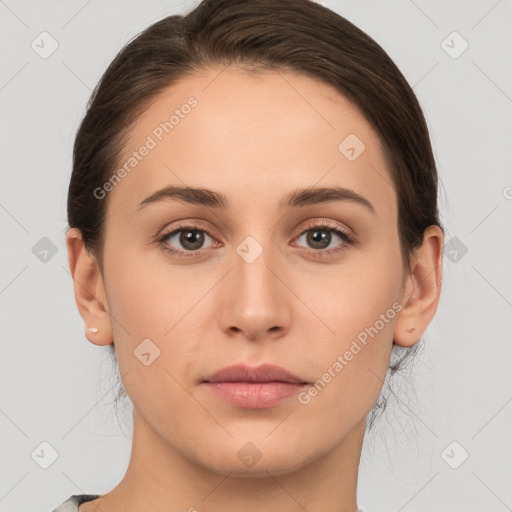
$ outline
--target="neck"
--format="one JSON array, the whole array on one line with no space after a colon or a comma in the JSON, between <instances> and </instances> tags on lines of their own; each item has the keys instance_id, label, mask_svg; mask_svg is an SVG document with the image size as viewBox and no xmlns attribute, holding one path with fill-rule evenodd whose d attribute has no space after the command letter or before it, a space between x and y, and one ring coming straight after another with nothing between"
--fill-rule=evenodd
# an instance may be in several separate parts
<instances>
[{"instance_id":1,"label":"neck","mask_svg":"<svg viewBox=\"0 0 512 512\"><path fill-rule=\"evenodd\" d=\"M247 512L269 512L277 510L284 512L296 512L301 509L310 512L358 512L356 494L359 463L365 428L365 420L356 426L341 443L311 462L291 471L256 476L221 474L206 468L197 461L191 460L165 443L135 410L132 449L129 466L121 482L110 492L98 499L97 503L103 512L136 512L149 509L155 512L212 512L216 511L231 512L243 510ZM89 510L84 505L80 507L80 512Z\"/></svg>"}]
</instances>

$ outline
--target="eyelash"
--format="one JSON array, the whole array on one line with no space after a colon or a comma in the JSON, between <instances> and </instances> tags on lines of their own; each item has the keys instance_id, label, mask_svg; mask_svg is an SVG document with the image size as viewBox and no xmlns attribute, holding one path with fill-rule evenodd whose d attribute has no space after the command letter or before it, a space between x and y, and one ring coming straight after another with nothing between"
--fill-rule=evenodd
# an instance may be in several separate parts
<instances>
[{"instance_id":1,"label":"eyelash","mask_svg":"<svg viewBox=\"0 0 512 512\"><path fill-rule=\"evenodd\" d=\"M338 227L334 227L326 221L320 221L301 232L297 238L312 230L322 230L337 234L345 241L335 249L326 250L314 249L309 249L308 252L319 258L336 256L345 250L350 246L356 244L356 240L346 232ZM168 238L182 231L198 231L206 233L212 238L208 231L197 225L191 224L178 224L173 230L166 233L157 239L157 243L164 251L180 258L184 258L197 257L202 254L203 249L192 251L182 251L172 248L164 242Z\"/></svg>"}]
</instances>

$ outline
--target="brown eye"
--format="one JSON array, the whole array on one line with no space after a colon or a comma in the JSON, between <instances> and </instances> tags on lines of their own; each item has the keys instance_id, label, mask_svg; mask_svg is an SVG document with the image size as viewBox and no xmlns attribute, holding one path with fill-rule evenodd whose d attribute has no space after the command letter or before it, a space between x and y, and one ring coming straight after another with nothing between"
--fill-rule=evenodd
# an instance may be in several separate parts
<instances>
[{"instance_id":1,"label":"brown eye","mask_svg":"<svg viewBox=\"0 0 512 512\"><path fill-rule=\"evenodd\" d=\"M201 253L204 245L207 238L213 239L206 231L195 225L181 225L177 228L159 238L158 242L163 249L168 252L176 255L180 257L187 257L196 256Z\"/></svg>"},{"instance_id":2,"label":"brown eye","mask_svg":"<svg viewBox=\"0 0 512 512\"><path fill-rule=\"evenodd\" d=\"M332 239L333 238L331 230L321 229L315 229L313 230L309 230L306 234L306 240L310 247L317 249L324 249L329 246Z\"/></svg>"},{"instance_id":3,"label":"brown eye","mask_svg":"<svg viewBox=\"0 0 512 512\"><path fill-rule=\"evenodd\" d=\"M201 248L204 242L205 238L204 232L197 230L178 230L172 238L177 237L177 241L184 249L193 251Z\"/></svg>"},{"instance_id":4,"label":"brown eye","mask_svg":"<svg viewBox=\"0 0 512 512\"><path fill-rule=\"evenodd\" d=\"M328 225L317 225L303 232L297 239L300 240L305 238L305 242L308 246L310 248L317 251L327 252L331 252L330 249L326 251L324 250L329 247L333 241L335 242L337 237L342 243L337 244L338 246L342 245L343 246L353 243L352 237L343 231Z\"/></svg>"}]
</instances>

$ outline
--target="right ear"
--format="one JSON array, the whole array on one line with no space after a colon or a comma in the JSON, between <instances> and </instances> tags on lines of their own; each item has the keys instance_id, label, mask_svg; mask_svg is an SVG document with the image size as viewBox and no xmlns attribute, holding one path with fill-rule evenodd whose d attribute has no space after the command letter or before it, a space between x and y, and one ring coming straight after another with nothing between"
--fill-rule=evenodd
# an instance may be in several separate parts
<instances>
[{"instance_id":1,"label":"right ear","mask_svg":"<svg viewBox=\"0 0 512 512\"><path fill-rule=\"evenodd\" d=\"M85 323L85 335L90 342L96 345L108 345L113 342L113 336L103 279L97 262L90 256L85 247L81 232L78 228L70 228L66 235L66 243L68 254L68 262L73 282L75 299L80 313ZM95 328L99 331L93 334L88 328Z\"/></svg>"}]
</instances>

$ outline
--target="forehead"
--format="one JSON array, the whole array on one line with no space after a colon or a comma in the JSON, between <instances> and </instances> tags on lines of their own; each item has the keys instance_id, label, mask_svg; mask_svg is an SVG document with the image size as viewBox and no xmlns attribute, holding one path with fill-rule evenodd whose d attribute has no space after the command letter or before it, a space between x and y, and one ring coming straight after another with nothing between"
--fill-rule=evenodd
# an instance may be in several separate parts
<instances>
[{"instance_id":1,"label":"forehead","mask_svg":"<svg viewBox=\"0 0 512 512\"><path fill-rule=\"evenodd\" d=\"M396 217L396 200L380 137L356 107L332 86L302 74L281 70L254 73L231 67L208 68L183 78L160 93L134 123L119 165L127 170L126 175L112 190L110 200L131 211L147 196L158 189L171 184L199 187L222 191L234 205L245 206L249 190L252 205L267 209L289 191L302 187L339 185L351 189L370 199L380 217Z\"/></svg>"}]
</instances>

